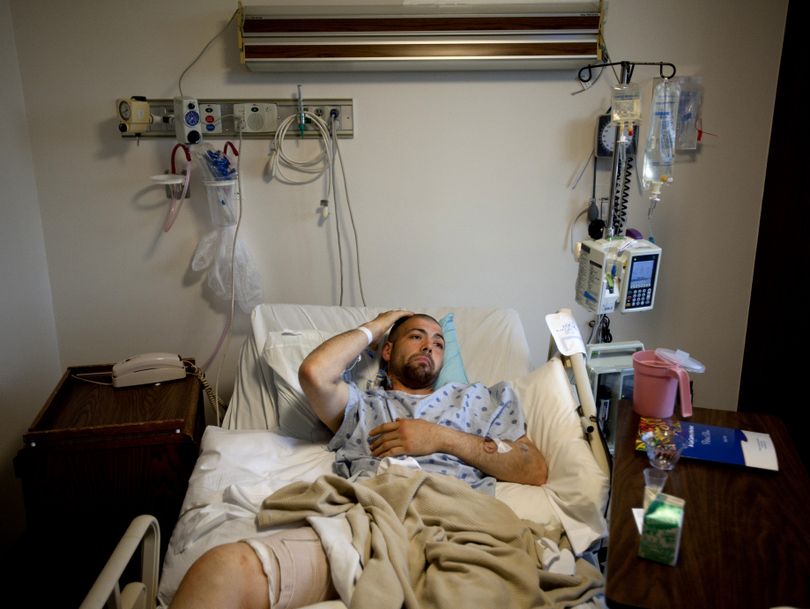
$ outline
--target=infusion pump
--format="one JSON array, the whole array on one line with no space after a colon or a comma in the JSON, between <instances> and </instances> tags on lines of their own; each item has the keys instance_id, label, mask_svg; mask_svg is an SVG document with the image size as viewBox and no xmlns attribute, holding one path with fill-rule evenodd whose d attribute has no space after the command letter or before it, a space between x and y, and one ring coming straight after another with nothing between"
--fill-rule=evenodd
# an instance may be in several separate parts
<instances>
[{"instance_id":1,"label":"infusion pump","mask_svg":"<svg viewBox=\"0 0 810 609\"><path fill-rule=\"evenodd\" d=\"M654 304L661 253L661 248L647 240L620 237L616 238L583 241L580 246L578 275L576 285L576 301L585 308L597 314L606 314L617 310L624 313L651 310Z\"/></svg>"}]
</instances>

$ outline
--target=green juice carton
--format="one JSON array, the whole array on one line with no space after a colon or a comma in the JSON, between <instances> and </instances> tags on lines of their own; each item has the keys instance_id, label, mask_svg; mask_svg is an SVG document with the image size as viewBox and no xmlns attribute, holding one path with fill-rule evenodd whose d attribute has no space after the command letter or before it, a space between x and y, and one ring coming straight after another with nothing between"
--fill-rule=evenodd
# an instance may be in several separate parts
<instances>
[{"instance_id":1,"label":"green juice carton","mask_svg":"<svg viewBox=\"0 0 810 609\"><path fill-rule=\"evenodd\" d=\"M660 492L650 503L644 515L643 524L639 548L639 556L654 561L669 565L675 565L677 561L683 524L685 500Z\"/></svg>"}]
</instances>

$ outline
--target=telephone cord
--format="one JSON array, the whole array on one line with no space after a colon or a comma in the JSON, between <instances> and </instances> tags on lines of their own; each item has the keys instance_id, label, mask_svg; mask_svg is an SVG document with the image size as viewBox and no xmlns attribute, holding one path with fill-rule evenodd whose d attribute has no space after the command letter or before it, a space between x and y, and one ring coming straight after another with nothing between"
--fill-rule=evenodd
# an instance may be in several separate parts
<instances>
[{"instance_id":1,"label":"telephone cord","mask_svg":"<svg viewBox=\"0 0 810 609\"><path fill-rule=\"evenodd\" d=\"M203 386L203 389L208 399L209 403L214 410L217 418L217 424L220 425L220 408L225 408L226 404L220 399L216 390L210 383L204 373L203 369L197 366L192 362L188 360L183 360L183 362L187 367L188 372L192 374L198 378Z\"/></svg>"}]
</instances>

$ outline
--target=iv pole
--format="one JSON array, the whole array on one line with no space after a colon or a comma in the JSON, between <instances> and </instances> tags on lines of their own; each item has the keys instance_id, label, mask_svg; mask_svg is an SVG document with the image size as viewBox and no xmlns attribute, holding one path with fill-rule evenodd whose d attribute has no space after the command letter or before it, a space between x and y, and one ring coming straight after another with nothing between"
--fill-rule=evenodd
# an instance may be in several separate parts
<instances>
[{"instance_id":1,"label":"iv pole","mask_svg":"<svg viewBox=\"0 0 810 609\"><path fill-rule=\"evenodd\" d=\"M626 149L624 155L619 154L620 146L622 143L623 134L621 129L617 127L615 131L615 137L612 158L611 181L611 191L608 215L608 220L606 227L608 237L621 236L624 228L615 215L618 203L621 186L619 182L621 173L625 171L629 162L626 156ZM633 67L626 62L621 62L620 84L625 85L629 84L632 75Z\"/></svg>"},{"instance_id":2,"label":"iv pole","mask_svg":"<svg viewBox=\"0 0 810 609\"><path fill-rule=\"evenodd\" d=\"M612 190L610 200L608 217L609 221L606 225L607 237L620 236L624 233L624 219L623 215L624 209L619 210L617 218L617 208L622 202L620 201L622 188L620 182L622 173L626 172L631 161L626 157L622 160L619 153L619 147L622 142L622 132L617 127L615 138L612 158L611 185ZM617 65L621 66L619 81L621 85L629 84L636 65L658 65L661 78L669 79L675 76L676 70L674 64L666 62L637 62L622 61L618 62L595 64L590 64L580 69L578 75L579 80L584 84L592 80L592 68L603 68ZM664 67L669 68L670 74L664 74Z\"/></svg>"}]
</instances>

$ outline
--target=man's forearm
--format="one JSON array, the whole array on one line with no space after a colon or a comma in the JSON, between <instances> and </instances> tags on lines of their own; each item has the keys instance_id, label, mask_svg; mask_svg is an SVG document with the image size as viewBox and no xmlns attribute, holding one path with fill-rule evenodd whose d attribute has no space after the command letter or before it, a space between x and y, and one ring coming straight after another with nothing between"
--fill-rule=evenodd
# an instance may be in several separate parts
<instances>
[{"instance_id":1,"label":"man's forearm","mask_svg":"<svg viewBox=\"0 0 810 609\"><path fill-rule=\"evenodd\" d=\"M543 456L534 444L525 435L513 442L502 441L510 450L498 453L498 446L495 441L420 419L397 419L370 430L371 441L370 450L376 458L405 455L418 456L441 452L454 455L466 463L499 480L534 485L543 485L547 478L547 465Z\"/></svg>"},{"instance_id":2,"label":"man's forearm","mask_svg":"<svg viewBox=\"0 0 810 609\"><path fill-rule=\"evenodd\" d=\"M547 481L547 465L543 456L533 443L525 436L515 441L498 441L450 429L451 434L446 434L446 444L443 451L459 458L466 463L501 481L535 485L539 486Z\"/></svg>"}]
</instances>

